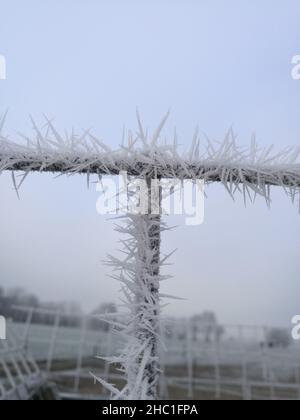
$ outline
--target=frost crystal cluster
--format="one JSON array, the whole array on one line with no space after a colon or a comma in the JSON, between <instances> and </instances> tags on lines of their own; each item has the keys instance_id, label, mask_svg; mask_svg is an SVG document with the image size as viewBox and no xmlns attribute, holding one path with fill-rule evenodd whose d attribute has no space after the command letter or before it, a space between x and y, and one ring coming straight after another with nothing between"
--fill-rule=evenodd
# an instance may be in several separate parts
<instances>
[{"instance_id":1,"label":"frost crystal cluster","mask_svg":"<svg viewBox=\"0 0 300 420\"><path fill-rule=\"evenodd\" d=\"M236 192L241 192L246 200L253 201L257 195L263 196L269 206L271 199L271 186L280 186L300 206L299 196L300 188L300 147L287 149L276 153L272 147L265 149L260 148L253 137L249 148L242 148L237 145L235 136L231 129L222 142L200 141L199 131L195 132L191 147L186 153L182 153L176 134L171 142L161 141L161 133L168 116L165 117L150 137L144 129L137 114L138 128L136 133L128 132L128 137L117 150L113 150L88 131L78 134L73 133L62 135L57 131L50 120L46 119L46 125L41 130L32 119L34 133L33 137L21 136L22 140L18 142L3 134L4 116L0 121L0 172L11 171L14 186L17 192L28 174L34 171L73 175L74 174L86 174L88 181L93 173L100 178L104 175L116 175L122 172L127 172L128 176L145 180L148 186L148 196L151 201L151 179L202 180L206 183L221 182L233 199ZM129 311L129 316L124 317L123 322L113 323L120 334L126 338L126 346L119 356L108 360L116 363L125 374L126 384L122 390L118 390L114 385L107 383L100 378L95 378L106 387L115 399L156 399L160 368L159 361L161 296L159 292L159 282L165 278L160 272L168 257L161 256L161 232L168 229L161 219L161 214L154 214L127 215L116 227L117 231L125 237L122 241L124 260L110 256L108 263L114 270L114 278L121 280L125 306ZM156 207L160 208L161 198L158 194ZM20 179L16 178L16 173L20 173Z\"/></svg>"}]
</instances>

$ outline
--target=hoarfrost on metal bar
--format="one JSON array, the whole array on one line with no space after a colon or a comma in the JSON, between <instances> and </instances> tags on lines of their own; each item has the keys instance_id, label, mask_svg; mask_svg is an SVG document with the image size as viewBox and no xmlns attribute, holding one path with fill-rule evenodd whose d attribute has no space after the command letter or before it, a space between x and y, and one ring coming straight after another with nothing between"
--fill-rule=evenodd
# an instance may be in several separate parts
<instances>
[{"instance_id":1,"label":"hoarfrost on metal bar","mask_svg":"<svg viewBox=\"0 0 300 420\"><path fill-rule=\"evenodd\" d=\"M13 182L16 190L18 189L29 172L35 171L65 174L87 173L88 179L91 174L104 175L118 174L125 170L129 176L152 178L203 179L205 183L221 182L232 197L238 191L242 193L245 199L254 199L257 194L263 196L269 205L271 198L271 186L281 186L293 200L299 199L300 181L300 147L289 147L279 152L274 151L274 147L260 148L253 136L250 147L244 148L237 145L236 137L230 129L222 142L212 142L205 138L202 142L197 129L188 152L182 153L176 134L171 142L160 141L161 133L168 115L165 116L152 136L148 136L142 125L139 115L137 115L138 127L136 134L129 130L127 140L118 149L114 150L97 138L88 130L79 135L74 133L62 135L56 130L52 122L46 118L46 124L42 129L32 120L34 134L31 138L21 134L22 142L13 141L3 133L5 114L0 121L0 173L6 170L24 172L19 183L13 174Z\"/></svg>"}]
</instances>

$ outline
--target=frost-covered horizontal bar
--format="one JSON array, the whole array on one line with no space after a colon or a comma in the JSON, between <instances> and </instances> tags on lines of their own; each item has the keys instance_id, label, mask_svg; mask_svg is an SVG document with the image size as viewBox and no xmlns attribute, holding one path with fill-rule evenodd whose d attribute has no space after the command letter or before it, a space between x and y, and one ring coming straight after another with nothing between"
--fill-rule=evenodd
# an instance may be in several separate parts
<instances>
[{"instance_id":1,"label":"frost-covered horizontal bar","mask_svg":"<svg viewBox=\"0 0 300 420\"><path fill-rule=\"evenodd\" d=\"M200 141L199 132L195 133L190 149L186 153L182 153L176 135L171 143L160 141L161 132L167 118L166 116L151 137L146 134L138 116L138 130L136 134L129 131L127 140L117 150L113 150L88 131L84 132L80 135L73 133L69 135L60 135L50 120L46 119L46 124L41 130L32 120L34 135L30 138L22 135L22 142L13 141L0 132L0 172L7 170L14 171L22 171L26 174L33 171L72 174L78 173L103 175L118 174L122 171L126 171L128 175L140 177L152 177L186 179L202 179L206 182L222 182L232 196L241 183L246 191L250 190L269 198L269 186L282 186L294 197L300 188L300 147L291 147L279 152L275 152L273 147L265 149L259 148L254 138L249 148L242 148L238 146L233 132L229 131L222 142ZM3 127L4 119L0 123L0 128Z\"/></svg>"}]
</instances>

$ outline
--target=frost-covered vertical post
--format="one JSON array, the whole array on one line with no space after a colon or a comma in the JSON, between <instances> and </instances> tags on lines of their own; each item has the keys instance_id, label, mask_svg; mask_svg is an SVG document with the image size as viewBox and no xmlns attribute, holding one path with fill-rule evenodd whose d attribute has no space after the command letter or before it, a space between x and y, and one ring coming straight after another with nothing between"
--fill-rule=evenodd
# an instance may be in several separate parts
<instances>
[{"instance_id":1,"label":"frost-covered vertical post","mask_svg":"<svg viewBox=\"0 0 300 420\"><path fill-rule=\"evenodd\" d=\"M126 256L124 261L110 255L109 264L116 270L121 272L114 277L123 283L122 289L130 315L124 324L118 324L129 342L119 357L110 359L110 361L119 363L127 379L127 383L121 393L110 385L98 378L102 384L110 390L116 398L131 399L156 399L160 373L159 355L160 337L160 293L159 288L161 277L160 269L162 265L160 249L161 245L161 232L166 229L161 219L161 206L162 194L158 179L154 179L150 176L145 176L144 182L145 188L143 200L147 203L142 214L128 214L123 225L116 225L116 230L122 234L128 235L123 241L124 247L123 252Z\"/></svg>"},{"instance_id":2,"label":"frost-covered vertical post","mask_svg":"<svg viewBox=\"0 0 300 420\"><path fill-rule=\"evenodd\" d=\"M160 326L159 318L160 314L159 290L160 262L161 234L161 218L160 209L161 193L157 194L154 188L152 190L152 179L148 176L146 180L147 185L148 199L148 214L139 216L143 219L143 224L145 228L144 236L138 246L137 251L139 255L138 261L143 262L143 269L141 272L141 278L137 278L137 290L136 299L137 307L136 330L137 339L142 343L149 343L149 358L146 362L144 375L148 384L147 397L153 399L157 399L157 389L159 378L159 348ZM158 209L158 214L152 214L153 210L153 204ZM139 271L136 276L140 276ZM141 288L138 284L141 283Z\"/></svg>"}]
</instances>

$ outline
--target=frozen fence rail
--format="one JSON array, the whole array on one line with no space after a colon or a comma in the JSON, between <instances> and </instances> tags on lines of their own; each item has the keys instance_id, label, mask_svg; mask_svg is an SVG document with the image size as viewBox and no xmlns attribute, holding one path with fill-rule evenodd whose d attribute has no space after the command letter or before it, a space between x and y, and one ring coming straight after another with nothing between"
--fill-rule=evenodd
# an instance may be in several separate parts
<instances>
[{"instance_id":1,"label":"frozen fence rail","mask_svg":"<svg viewBox=\"0 0 300 420\"><path fill-rule=\"evenodd\" d=\"M42 130L32 120L34 131L34 137L21 136L26 140L23 144L12 140L3 134L4 117L0 122L0 171L21 171L27 174L34 171L64 174L76 174L117 175L122 171L126 171L129 176L137 177L152 178L202 179L207 183L212 182L222 182L232 195L240 183L246 192L250 191L270 198L270 192L267 186L279 186L290 189L292 193L299 192L300 184L300 147L289 147L279 152L274 151L274 147L260 148L253 137L249 148L238 146L235 135L231 129L222 142L212 142L207 139L201 141L198 130L195 132L190 150L182 155L176 134L172 142L164 143L159 142L160 134L166 120L167 115L152 136L148 138L143 129L139 118L139 130L135 136L129 131L127 144L123 144L118 150L114 150L95 137L89 130L79 134L74 133L62 135L56 130L51 121L46 118L46 124Z\"/></svg>"},{"instance_id":2,"label":"frozen fence rail","mask_svg":"<svg viewBox=\"0 0 300 420\"><path fill-rule=\"evenodd\" d=\"M21 144L4 135L2 130L5 117L0 122L0 171L11 171L14 186L17 192L27 175L32 171L65 174L87 174L88 181L91 174L95 174L100 178L104 175L115 175L125 171L131 177L136 177L144 180L148 188L148 198L152 197L151 182L162 178L182 180L187 179L196 181L200 179L206 183L221 182L233 199L237 191L242 193L245 201L254 201L257 195L263 196L269 206L271 202L271 186L279 186L300 206L300 148L288 148L280 152L274 152L272 147L263 149L258 146L254 137L248 149L237 146L235 134L230 130L222 142L215 143L208 141L202 142L196 130L189 152L181 154L176 134L172 142L160 141L161 133L168 116L165 117L150 137L143 127L138 114L138 128L136 136L129 130L127 143L123 142L118 150L113 150L91 134L89 130L77 135L73 132L63 136L57 131L50 120L46 119L46 125L42 130L32 121L34 134L32 138L23 136L25 143ZM157 194L155 206L159 211L157 215L152 215L150 210L147 215L129 216L124 225L116 226L119 232L128 236L123 243L126 256L123 261L113 257L108 260L117 273L116 278L121 281L131 320L118 326L128 338L128 344L118 358L111 359L121 365L127 381L121 392L99 377L98 381L119 399L156 399L160 372L159 352L160 328L160 282L164 277L160 270L166 259L161 258L161 232L168 229L162 222L161 194ZM18 170L23 172L21 180L17 182L15 174Z\"/></svg>"}]
</instances>

